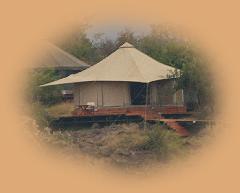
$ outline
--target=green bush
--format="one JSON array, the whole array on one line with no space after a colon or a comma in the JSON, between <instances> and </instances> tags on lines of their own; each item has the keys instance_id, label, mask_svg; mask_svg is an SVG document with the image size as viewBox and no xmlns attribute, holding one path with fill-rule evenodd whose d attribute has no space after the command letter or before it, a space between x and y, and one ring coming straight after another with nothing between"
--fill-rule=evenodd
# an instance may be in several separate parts
<instances>
[{"instance_id":1,"label":"green bush","mask_svg":"<svg viewBox=\"0 0 240 193\"><path fill-rule=\"evenodd\" d=\"M184 140L175 132L171 130L166 129L159 125L155 125L153 128L147 131L147 137L145 141L142 145L139 146L140 149L154 152L157 156L158 158L163 159L167 159L171 156L175 154L177 154L183 151L184 147Z\"/></svg>"},{"instance_id":2,"label":"green bush","mask_svg":"<svg viewBox=\"0 0 240 193\"><path fill-rule=\"evenodd\" d=\"M48 127L50 124L52 120L52 119L49 115L44 107L44 106L39 103L32 103L30 107L31 108L32 116L36 122L40 129L41 128Z\"/></svg>"},{"instance_id":3,"label":"green bush","mask_svg":"<svg viewBox=\"0 0 240 193\"><path fill-rule=\"evenodd\" d=\"M29 100L34 103L38 102L44 105L50 105L55 104L61 101L62 100L61 91L62 87L60 86L40 87L40 85L45 84L47 83L58 79L61 78L59 74L53 69L34 69L36 70L32 70L29 79L29 86L27 90L27 94L28 100Z\"/></svg>"}]
</instances>

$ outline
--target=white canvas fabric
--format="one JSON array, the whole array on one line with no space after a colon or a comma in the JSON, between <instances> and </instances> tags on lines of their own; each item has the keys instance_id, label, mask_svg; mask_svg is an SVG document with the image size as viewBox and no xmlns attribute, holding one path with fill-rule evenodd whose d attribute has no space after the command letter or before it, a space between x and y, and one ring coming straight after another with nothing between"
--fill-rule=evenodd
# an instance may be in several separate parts
<instances>
[{"instance_id":1,"label":"white canvas fabric","mask_svg":"<svg viewBox=\"0 0 240 193\"><path fill-rule=\"evenodd\" d=\"M90 83L88 82L84 82L78 84L74 86L74 102L75 106L84 105L90 103L94 103L96 107L109 106L125 106L130 104L131 103L130 99L130 95L128 82L94 82Z\"/></svg>"},{"instance_id":2,"label":"white canvas fabric","mask_svg":"<svg viewBox=\"0 0 240 193\"><path fill-rule=\"evenodd\" d=\"M46 86L63 84L67 84L83 82L96 81L119 81L134 82L149 83L157 80L168 79L170 74L177 69L161 63L157 61L138 50L128 43L124 43L119 49L114 52L110 55L98 63L91 67L81 72L69 76L56 81L51 82L41 86Z\"/></svg>"}]
</instances>

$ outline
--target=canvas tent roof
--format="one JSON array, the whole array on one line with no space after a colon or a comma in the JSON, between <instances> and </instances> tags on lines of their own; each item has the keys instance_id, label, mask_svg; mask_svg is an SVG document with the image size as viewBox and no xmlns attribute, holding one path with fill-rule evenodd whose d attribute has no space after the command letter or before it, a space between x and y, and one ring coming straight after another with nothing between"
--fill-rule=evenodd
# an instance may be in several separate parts
<instances>
[{"instance_id":1,"label":"canvas tent roof","mask_svg":"<svg viewBox=\"0 0 240 193\"><path fill-rule=\"evenodd\" d=\"M54 85L75 83L93 81L119 81L138 82L147 83L152 82L158 80L170 78L167 76L176 69L167 65L161 63L157 61L138 50L132 45L128 43L124 43L119 49L114 52L110 55L98 63L91 67L81 72L74 74L62 79L55 81L49 83L42 86L47 86Z\"/></svg>"},{"instance_id":2,"label":"canvas tent roof","mask_svg":"<svg viewBox=\"0 0 240 193\"><path fill-rule=\"evenodd\" d=\"M42 46L42 52L40 56L40 60L37 62L35 67L40 68L50 68L67 69L82 70L88 68L90 65L70 54L56 46L52 44L48 43L45 42Z\"/></svg>"}]
</instances>

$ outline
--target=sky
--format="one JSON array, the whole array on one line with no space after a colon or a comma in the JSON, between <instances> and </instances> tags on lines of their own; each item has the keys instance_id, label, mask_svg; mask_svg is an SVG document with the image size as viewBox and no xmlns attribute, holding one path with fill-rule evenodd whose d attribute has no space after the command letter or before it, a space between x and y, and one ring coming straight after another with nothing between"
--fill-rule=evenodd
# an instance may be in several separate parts
<instances>
[{"instance_id":1,"label":"sky","mask_svg":"<svg viewBox=\"0 0 240 193\"><path fill-rule=\"evenodd\" d=\"M87 36L91 39L93 40L96 33L104 33L103 38L116 39L117 36L119 32L124 30L127 29L131 30L131 31L135 32L136 35L148 34L150 31L150 26L145 24L134 24L136 25L117 23L108 24L110 23L106 24L94 24L90 25L90 27L87 31Z\"/></svg>"}]
</instances>

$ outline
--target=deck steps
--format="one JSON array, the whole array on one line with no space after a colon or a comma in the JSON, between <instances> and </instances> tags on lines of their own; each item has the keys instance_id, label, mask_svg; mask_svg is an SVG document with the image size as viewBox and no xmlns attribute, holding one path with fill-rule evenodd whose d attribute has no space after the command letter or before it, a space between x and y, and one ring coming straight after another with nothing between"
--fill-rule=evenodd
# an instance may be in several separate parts
<instances>
[{"instance_id":1,"label":"deck steps","mask_svg":"<svg viewBox=\"0 0 240 193\"><path fill-rule=\"evenodd\" d=\"M184 136L188 136L189 134L189 132L185 129L187 128L185 128L178 123L179 122L173 121L165 121L164 123L169 127L175 130L179 135Z\"/></svg>"}]
</instances>

